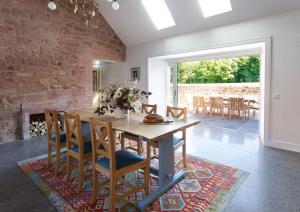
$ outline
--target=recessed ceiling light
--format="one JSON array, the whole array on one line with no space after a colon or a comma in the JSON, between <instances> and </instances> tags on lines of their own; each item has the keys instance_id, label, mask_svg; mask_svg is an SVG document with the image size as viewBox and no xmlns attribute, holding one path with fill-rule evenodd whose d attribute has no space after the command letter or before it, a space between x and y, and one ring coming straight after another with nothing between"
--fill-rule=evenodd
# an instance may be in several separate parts
<instances>
[{"instance_id":1,"label":"recessed ceiling light","mask_svg":"<svg viewBox=\"0 0 300 212\"><path fill-rule=\"evenodd\" d=\"M205 18L217 15L231 11L232 11L231 1L229 0L198 0L202 11L203 15Z\"/></svg>"},{"instance_id":2,"label":"recessed ceiling light","mask_svg":"<svg viewBox=\"0 0 300 212\"><path fill-rule=\"evenodd\" d=\"M158 30L159 30L170 27L176 25L172 16L165 2L165 0L142 0L142 2L147 12L155 26Z\"/></svg>"}]
</instances>

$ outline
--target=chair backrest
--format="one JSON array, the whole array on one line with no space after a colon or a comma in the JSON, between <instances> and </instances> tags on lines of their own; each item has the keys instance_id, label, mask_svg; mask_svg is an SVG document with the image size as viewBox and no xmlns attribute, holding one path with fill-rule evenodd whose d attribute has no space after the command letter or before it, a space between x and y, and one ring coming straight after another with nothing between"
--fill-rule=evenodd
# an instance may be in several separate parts
<instances>
[{"instance_id":1,"label":"chair backrest","mask_svg":"<svg viewBox=\"0 0 300 212\"><path fill-rule=\"evenodd\" d=\"M195 107L200 105L199 98L199 96L193 96L193 106Z\"/></svg>"},{"instance_id":2,"label":"chair backrest","mask_svg":"<svg viewBox=\"0 0 300 212\"><path fill-rule=\"evenodd\" d=\"M147 114L156 114L157 112L157 104L152 104L154 105L148 104L146 104L142 103L142 107L141 112Z\"/></svg>"},{"instance_id":3,"label":"chair backrest","mask_svg":"<svg viewBox=\"0 0 300 212\"><path fill-rule=\"evenodd\" d=\"M77 145L79 149L78 153L83 154L84 152L84 148L83 139L82 135L81 122L79 114L74 114L65 112L64 115L65 124L66 128L67 140L67 147L69 150L72 146L73 145Z\"/></svg>"},{"instance_id":4,"label":"chair backrest","mask_svg":"<svg viewBox=\"0 0 300 212\"><path fill-rule=\"evenodd\" d=\"M185 119L183 120L187 119L187 108L185 107L173 107L167 106L167 111L166 115L167 117L171 117L175 119Z\"/></svg>"},{"instance_id":5,"label":"chair backrest","mask_svg":"<svg viewBox=\"0 0 300 212\"><path fill-rule=\"evenodd\" d=\"M56 142L60 142L60 130L58 121L58 117L57 112L56 110L52 110L47 108L44 109L45 113L45 117L47 126L47 134L48 140L53 140L51 139L56 138Z\"/></svg>"},{"instance_id":6,"label":"chair backrest","mask_svg":"<svg viewBox=\"0 0 300 212\"><path fill-rule=\"evenodd\" d=\"M193 105L196 106L201 106L201 108L204 104L205 106L205 97L203 96L193 96Z\"/></svg>"},{"instance_id":7,"label":"chair backrest","mask_svg":"<svg viewBox=\"0 0 300 212\"><path fill-rule=\"evenodd\" d=\"M240 98L232 97L230 98L229 99L229 108L236 109L243 109L245 107L245 103L244 98Z\"/></svg>"},{"instance_id":8,"label":"chair backrest","mask_svg":"<svg viewBox=\"0 0 300 212\"><path fill-rule=\"evenodd\" d=\"M210 107L213 108L222 108L223 106L223 98L221 97L210 97Z\"/></svg>"},{"instance_id":9,"label":"chair backrest","mask_svg":"<svg viewBox=\"0 0 300 212\"><path fill-rule=\"evenodd\" d=\"M204 96L200 96L198 97L199 101L198 99L199 103L199 105L202 106L206 105L205 104L205 97Z\"/></svg>"},{"instance_id":10,"label":"chair backrest","mask_svg":"<svg viewBox=\"0 0 300 212\"><path fill-rule=\"evenodd\" d=\"M92 147L93 155L93 162L98 161L99 157L103 157L103 156L109 159L110 163L111 170L115 170L116 169L115 148L115 140L113 135L112 126L111 122L105 121L100 120L96 118L91 118L90 124L91 132Z\"/></svg>"}]
</instances>

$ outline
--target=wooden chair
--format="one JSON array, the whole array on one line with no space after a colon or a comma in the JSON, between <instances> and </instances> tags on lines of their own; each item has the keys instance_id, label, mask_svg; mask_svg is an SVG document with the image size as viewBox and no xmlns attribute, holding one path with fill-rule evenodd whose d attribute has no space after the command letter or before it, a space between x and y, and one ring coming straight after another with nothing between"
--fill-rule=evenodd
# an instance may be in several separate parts
<instances>
[{"instance_id":1,"label":"wooden chair","mask_svg":"<svg viewBox=\"0 0 300 212\"><path fill-rule=\"evenodd\" d=\"M238 118L240 118L240 114L242 110L243 113L243 119L245 120L247 114L246 113L248 107L245 103L245 102L244 98L240 98L233 97L229 98L228 109L228 116L230 120L233 112L238 112Z\"/></svg>"},{"instance_id":2,"label":"wooden chair","mask_svg":"<svg viewBox=\"0 0 300 212\"><path fill-rule=\"evenodd\" d=\"M57 175L59 172L61 164L61 149L65 147L66 147L66 134L61 132L58 122L58 115L56 110L52 110L47 108L43 111L45 111L45 116L47 127L47 133L48 143L47 141L48 147L48 166L50 166L52 157L52 147L56 148L56 169L55 174Z\"/></svg>"},{"instance_id":3,"label":"wooden chair","mask_svg":"<svg viewBox=\"0 0 300 212\"><path fill-rule=\"evenodd\" d=\"M71 114L65 112L64 114L67 136L67 174L66 181L69 182L72 169L72 159L78 160L79 165L79 169L78 173L79 177L79 181L77 191L80 192L82 188L84 181L86 177L84 173L84 164L85 160L92 158L92 144L90 138L90 129L86 130L82 129L82 126L79 114Z\"/></svg>"},{"instance_id":4,"label":"wooden chair","mask_svg":"<svg viewBox=\"0 0 300 212\"><path fill-rule=\"evenodd\" d=\"M255 117L256 111L259 111L259 102L258 102L255 100L248 100L248 118L250 118L250 112L252 109L253 115L252 113L254 119Z\"/></svg>"},{"instance_id":5,"label":"wooden chair","mask_svg":"<svg viewBox=\"0 0 300 212\"><path fill-rule=\"evenodd\" d=\"M224 109L223 98L221 97L210 97L210 115L214 115L219 114L223 117L224 115Z\"/></svg>"},{"instance_id":6,"label":"wooden chair","mask_svg":"<svg viewBox=\"0 0 300 212\"><path fill-rule=\"evenodd\" d=\"M153 114L157 113L157 104L146 104L142 103L142 107L141 112L144 114Z\"/></svg>"},{"instance_id":7,"label":"wooden chair","mask_svg":"<svg viewBox=\"0 0 300 212\"><path fill-rule=\"evenodd\" d=\"M199 108L202 108L202 114L206 114L207 112L207 107L209 106L205 100L205 97L203 96L193 96L193 109L195 114L199 114Z\"/></svg>"},{"instance_id":8,"label":"wooden chair","mask_svg":"<svg viewBox=\"0 0 300 212\"><path fill-rule=\"evenodd\" d=\"M114 211L116 202L117 201L126 197L140 190L144 190L147 196L149 192L149 183L150 169L149 171L150 164L148 160L132 152L125 150L121 150L115 151L115 139L113 135L112 126L111 122L103 121L95 118L91 118L91 132L92 138L93 160L93 192L91 200L91 204L95 204L99 186L103 186L109 183L110 199L110 211ZM132 186L129 182L125 181L124 176L128 173L140 170L140 169L144 169L144 183L136 186ZM117 194L116 188L118 180L123 181L126 185L130 185L132 189L123 194ZM109 178L107 180L99 184L98 179L98 173L101 173L107 176Z\"/></svg>"},{"instance_id":9,"label":"wooden chair","mask_svg":"<svg viewBox=\"0 0 300 212\"><path fill-rule=\"evenodd\" d=\"M174 151L178 150L181 146L182 148L182 159L176 162L175 166L176 165L182 161L185 168L187 167L186 152L186 130L183 130L178 132L173 135L173 147ZM186 120L187 118L187 108L185 107L179 108L181 107L173 107L167 106L167 111L166 116L168 117L172 117L173 119L182 120ZM150 145L155 148L158 148L158 142L156 141L150 141ZM148 155L148 159L156 158L160 157L158 155L154 153L154 157L150 157L152 156L149 154Z\"/></svg>"},{"instance_id":10,"label":"wooden chair","mask_svg":"<svg viewBox=\"0 0 300 212\"><path fill-rule=\"evenodd\" d=\"M130 149L136 151L140 156L144 151L143 144L140 140L138 136L130 134L131 133L121 133L120 136L121 149L124 149L125 147L125 139L129 140L130 145L127 147L126 148L126 149ZM152 114L157 113L157 105L155 104L152 105L148 104L142 104L141 112L144 114ZM136 143L136 147L130 143L132 142L132 141Z\"/></svg>"}]
</instances>

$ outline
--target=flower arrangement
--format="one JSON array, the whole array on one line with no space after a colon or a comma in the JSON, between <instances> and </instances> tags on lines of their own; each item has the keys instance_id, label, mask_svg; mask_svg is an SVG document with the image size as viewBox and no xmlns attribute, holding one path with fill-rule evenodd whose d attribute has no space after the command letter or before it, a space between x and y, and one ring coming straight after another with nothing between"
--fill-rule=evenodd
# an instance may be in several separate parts
<instances>
[{"instance_id":1,"label":"flower arrangement","mask_svg":"<svg viewBox=\"0 0 300 212\"><path fill-rule=\"evenodd\" d=\"M117 83L105 88L100 90L99 92L100 96L100 100L99 105L94 113L98 113L98 115L103 115L107 112L111 112L112 113L117 109L119 109L125 112L129 111L131 112L135 112L135 107L138 102L143 100L144 98L148 98L151 93L151 92L144 91L140 91L140 90L136 88L136 84L132 86L130 82L127 82L123 83Z\"/></svg>"}]
</instances>

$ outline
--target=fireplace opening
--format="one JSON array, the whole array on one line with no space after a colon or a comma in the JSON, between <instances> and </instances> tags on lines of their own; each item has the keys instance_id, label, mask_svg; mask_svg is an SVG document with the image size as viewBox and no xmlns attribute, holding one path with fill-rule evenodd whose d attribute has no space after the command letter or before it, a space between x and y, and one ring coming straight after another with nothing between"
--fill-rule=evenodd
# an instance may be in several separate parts
<instances>
[{"instance_id":1,"label":"fireplace opening","mask_svg":"<svg viewBox=\"0 0 300 212\"><path fill-rule=\"evenodd\" d=\"M39 136L47 135L47 126L44 113L39 113L41 114L30 114L29 117L29 134L30 138L33 138Z\"/></svg>"},{"instance_id":2,"label":"fireplace opening","mask_svg":"<svg viewBox=\"0 0 300 212\"><path fill-rule=\"evenodd\" d=\"M47 135L47 124L45 119L45 115L44 113L40 113L38 114L30 114L29 117L29 136L30 138L34 138L38 136L42 136ZM58 123L61 130L62 130L61 122L62 121L58 120Z\"/></svg>"},{"instance_id":3,"label":"fireplace opening","mask_svg":"<svg viewBox=\"0 0 300 212\"><path fill-rule=\"evenodd\" d=\"M22 104L20 105L21 113L20 121L22 129L22 139L24 140L32 138L39 136L43 136L47 135L47 126L44 113L44 109L46 108L50 108L54 109L58 111L66 111L67 109L65 105L67 105L67 103L63 101L64 102L50 102L30 103ZM62 118L57 117L60 119L59 123L61 131L62 132L64 127L63 126L64 121L63 118Z\"/></svg>"}]
</instances>

